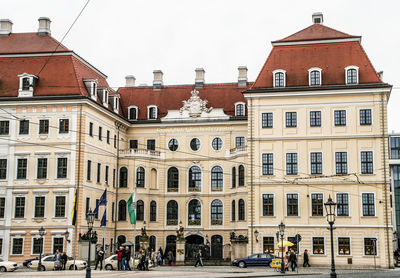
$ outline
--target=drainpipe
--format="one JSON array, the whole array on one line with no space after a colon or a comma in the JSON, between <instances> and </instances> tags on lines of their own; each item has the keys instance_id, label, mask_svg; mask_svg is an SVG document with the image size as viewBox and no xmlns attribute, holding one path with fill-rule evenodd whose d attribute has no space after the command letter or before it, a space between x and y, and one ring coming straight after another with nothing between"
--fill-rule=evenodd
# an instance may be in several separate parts
<instances>
[{"instance_id":1,"label":"drainpipe","mask_svg":"<svg viewBox=\"0 0 400 278\"><path fill-rule=\"evenodd\" d=\"M115 179L115 186L116 188L114 214L114 238L113 242L115 246L116 243L117 223L118 219L117 217L118 215L118 198L119 178L119 143L120 139L119 138L120 134L120 130L121 124L117 123L117 137L116 141L117 147L117 159ZM110 246L110 250L111 252L111 248Z\"/></svg>"},{"instance_id":2,"label":"drainpipe","mask_svg":"<svg viewBox=\"0 0 400 278\"><path fill-rule=\"evenodd\" d=\"M250 119L250 173L250 180L251 178L250 191L251 195L250 202L251 215L250 226L251 249L251 254L255 253L254 252L253 243L253 232L254 226L253 228L254 222L254 209L253 211L254 205L254 200L253 195L254 191L253 186L253 113L252 98L250 98L250 107L252 108L247 110L252 114L249 115Z\"/></svg>"}]
</instances>

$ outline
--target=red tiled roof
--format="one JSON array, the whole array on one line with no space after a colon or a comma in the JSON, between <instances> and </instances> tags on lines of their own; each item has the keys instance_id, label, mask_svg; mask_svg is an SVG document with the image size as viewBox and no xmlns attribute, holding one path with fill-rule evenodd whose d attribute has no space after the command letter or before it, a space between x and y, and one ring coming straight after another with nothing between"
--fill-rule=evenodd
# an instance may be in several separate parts
<instances>
[{"instance_id":1,"label":"red tiled roof","mask_svg":"<svg viewBox=\"0 0 400 278\"><path fill-rule=\"evenodd\" d=\"M275 41L272 43L281 42L291 42L298 41L317 40L329 39L352 38L360 38L357 36L353 36L336 30L321 24L314 24L310 26L291 35L287 37L280 40Z\"/></svg>"},{"instance_id":2,"label":"red tiled roof","mask_svg":"<svg viewBox=\"0 0 400 278\"><path fill-rule=\"evenodd\" d=\"M188 100L191 96L191 92L194 88L194 85L176 85L174 86L163 86L161 90L155 90L151 87L129 87L119 88L118 91L121 95L121 104L124 114L128 116L127 110L129 106L134 105L139 107L139 120L147 120L147 106L154 105L158 106L158 120L167 114L168 110L179 110L183 105L182 100ZM234 104L237 102L247 102L242 94L248 87L238 87L237 83L227 83L225 84L205 84L203 88L196 88L199 92L199 97L203 100L208 100L207 107L222 108L226 114L234 116L235 110ZM247 85L250 86L252 82Z\"/></svg>"},{"instance_id":3,"label":"red tiled roof","mask_svg":"<svg viewBox=\"0 0 400 278\"><path fill-rule=\"evenodd\" d=\"M40 36L36 33L12 33L7 36L0 36L0 54L32 53L56 52L60 52L71 51L61 44L57 47L59 42L49 35L40 35Z\"/></svg>"}]
</instances>

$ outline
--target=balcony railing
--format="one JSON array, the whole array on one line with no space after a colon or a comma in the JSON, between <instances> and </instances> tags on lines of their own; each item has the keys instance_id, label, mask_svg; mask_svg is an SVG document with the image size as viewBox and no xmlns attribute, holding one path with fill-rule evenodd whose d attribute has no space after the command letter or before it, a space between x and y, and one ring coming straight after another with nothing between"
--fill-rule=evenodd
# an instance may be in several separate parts
<instances>
[{"instance_id":1,"label":"balcony railing","mask_svg":"<svg viewBox=\"0 0 400 278\"><path fill-rule=\"evenodd\" d=\"M189 219L188 221L188 225L201 225L201 220L199 219Z\"/></svg>"},{"instance_id":2,"label":"balcony railing","mask_svg":"<svg viewBox=\"0 0 400 278\"><path fill-rule=\"evenodd\" d=\"M226 154L225 156L228 157L243 155L247 155L247 146L239 146L234 148L233 148L228 151L227 149Z\"/></svg>"},{"instance_id":3,"label":"balcony railing","mask_svg":"<svg viewBox=\"0 0 400 278\"><path fill-rule=\"evenodd\" d=\"M222 219L212 219L211 221L211 225L222 225Z\"/></svg>"},{"instance_id":4,"label":"balcony railing","mask_svg":"<svg viewBox=\"0 0 400 278\"><path fill-rule=\"evenodd\" d=\"M154 150L142 149L135 149L131 148L133 149L120 150L120 156L123 157L139 157L150 158L161 159L165 159L165 154L162 152Z\"/></svg>"},{"instance_id":5,"label":"balcony railing","mask_svg":"<svg viewBox=\"0 0 400 278\"><path fill-rule=\"evenodd\" d=\"M189 190L187 191L192 192L200 192L201 190L201 188L199 187L189 187Z\"/></svg>"},{"instance_id":6,"label":"balcony railing","mask_svg":"<svg viewBox=\"0 0 400 278\"><path fill-rule=\"evenodd\" d=\"M178 225L178 219L167 219L167 225L176 225L174 226Z\"/></svg>"}]
</instances>

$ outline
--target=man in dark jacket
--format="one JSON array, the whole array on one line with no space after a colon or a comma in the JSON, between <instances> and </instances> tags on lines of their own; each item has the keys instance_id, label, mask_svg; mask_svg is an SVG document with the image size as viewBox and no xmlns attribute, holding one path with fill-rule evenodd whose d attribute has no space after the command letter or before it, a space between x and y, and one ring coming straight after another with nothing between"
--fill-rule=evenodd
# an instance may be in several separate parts
<instances>
[{"instance_id":1,"label":"man in dark jacket","mask_svg":"<svg viewBox=\"0 0 400 278\"><path fill-rule=\"evenodd\" d=\"M102 270L103 266L104 252L102 247L101 246L97 252L97 258L96 262L95 269L96 270L99 263L100 263L100 270Z\"/></svg>"},{"instance_id":2,"label":"man in dark jacket","mask_svg":"<svg viewBox=\"0 0 400 278\"><path fill-rule=\"evenodd\" d=\"M68 257L66 253L64 252L61 257L61 261L63 266L63 270L66 270L66 266L68 259Z\"/></svg>"},{"instance_id":3,"label":"man in dark jacket","mask_svg":"<svg viewBox=\"0 0 400 278\"><path fill-rule=\"evenodd\" d=\"M294 272L297 266L297 257L293 250L291 250L289 257L290 265L293 273L293 270Z\"/></svg>"},{"instance_id":4,"label":"man in dark jacket","mask_svg":"<svg viewBox=\"0 0 400 278\"><path fill-rule=\"evenodd\" d=\"M123 247L121 246L118 251L117 249L115 253L117 254L118 267L118 270L122 270L122 263L123 251Z\"/></svg>"},{"instance_id":5,"label":"man in dark jacket","mask_svg":"<svg viewBox=\"0 0 400 278\"><path fill-rule=\"evenodd\" d=\"M306 248L303 255L304 260L303 265L303 267L310 267L309 260L308 250Z\"/></svg>"},{"instance_id":6,"label":"man in dark jacket","mask_svg":"<svg viewBox=\"0 0 400 278\"><path fill-rule=\"evenodd\" d=\"M128 246L127 245L124 251L123 255L125 258L125 267L124 265L125 270L131 270L129 263L130 262L131 254L130 250Z\"/></svg>"},{"instance_id":7,"label":"man in dark jacket","mask_svg":"<svg viewBox=\"0 0 400 278\"><path fill-rule=\"evenodd\" d=\"M196 256L196 260L197 258L195 265L193 266L197 267L199 264L202 268L203 267L202 258L201 250L199 249L197 254Z\"/></svg>"}]
</instances>

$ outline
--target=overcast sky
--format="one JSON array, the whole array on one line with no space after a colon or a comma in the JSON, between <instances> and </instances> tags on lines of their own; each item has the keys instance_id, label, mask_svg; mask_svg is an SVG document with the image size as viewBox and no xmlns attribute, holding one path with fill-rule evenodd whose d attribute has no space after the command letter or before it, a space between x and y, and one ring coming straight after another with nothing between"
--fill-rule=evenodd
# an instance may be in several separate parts
<instances>
[{"instance_id":1,"label":"overcast sky","mask_svg":"<svg viewBox=\"0 0 400 278\"><path fill-rule=\"evenodd\" d=\"M400 1L340 0L331 1L293 0L272 1L268 0L179 0L91 0L89 4L64 41L64 45L73 50L107 75L110 86L116 87L125 85L125 76L131 74L135 76L137 84L152 84L153 70L160 69L164 72L164 84L193 84L195 76L194 69L202 66L206 72L205 78L207 83L224 82L235 82L237 78L237 66L248 66L249 80L254 82L271 49L271 41L280 39L311 25L311 16L313 12L323 12L325 25L349 34L362 36L362 44L377 71L384 70L384 81L394 86L389 104L389 130L400 131L400 111L399 107L400 79ZM52 20L51 28L53 37L61 40L87 0L13 0L3 2L0 11L0 18L10 18L13 22L13 32L37 32L39 17L46 16Z\"/></svg>"}]
</instances>

